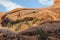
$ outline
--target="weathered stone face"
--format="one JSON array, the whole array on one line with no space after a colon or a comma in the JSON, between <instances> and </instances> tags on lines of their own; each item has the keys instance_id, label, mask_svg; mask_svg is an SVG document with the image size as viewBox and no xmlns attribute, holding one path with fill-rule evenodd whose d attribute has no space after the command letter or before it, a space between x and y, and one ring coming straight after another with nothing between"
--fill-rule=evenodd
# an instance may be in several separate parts
<instances>
[{"instance_id":1,"label":"weathered stone face","mask_svg":"<svg viewBox=\"0 0 60 40\"><path fill-rule=\"evenodd\" d=\"M1 17L2 22L0 22L0 24L2 24L2 25L7 25L7 24L11 26L10 23L12 24L14 24L15 22L24 21L23 24L21 24L21 22L20 23L18 23L16 25L13 25L14 26L13 28L14 28L15 31L15 28L14 27L20 25L22 28L21 30L25 30L31 27L30 26L36 26L39 25L41 22L43 22L43 21L47 21L47 20L60 20L60 14L59 13L60 13L60 7L59 6L60 1L59 0L54 0L55 1L54 4L57 4L52 6L53 6L45 9L18 8L11 11L10 12L6 12L7 14L5 14L5 15ZM32 17L34 19L30 21L27 21L28 22L28 24L24 24L24 23L27 23L24 21L26 17L28 19ZM34 23L33 21L35 21ZM18 20L20 20L18 21ZM57 5L58 4L58 5ZM20 25L21 24L21 25ZM21 25L22 25L22 26ZM24 26L25 26L25 27ZM23 27L24 27L24 28ZM12 28L11 29L12 29Z\"/></svg>"},{"instance_id":2,"label":"weathered stone face","mask_svg":"<svg viewBox=\"0 0 60 40\"><path fill-rule=\"evenodd\" d=\"M32 39L31 37L33 37L33 35L35 40L38 39L38 36L36 36L41 34L42 35L42 38L44 36L44 38L43 38L44 40L49 40L50 39L50 40L60 40L60 21L48 21L48 22L45 22L40 25L37 26L37 27L33 27L27 30L22 32L20 32L17 35L19 37L20 40L22 38L23 39L23 38L27 38L28 39L30 37L30 39ZM43 29L41 30L41 29ZM40 32L42 32L40 33ZM47 37L47 36L49 36ZM22 37L24 37L22 38ZM39 30L40 30L40 31ZM43 30L43 31L42 31ZM42 34L41 33L42 33ZM19 36L18 35L19 35ZM23 35L23 36L22 35ZM22 37L21 36L22 36ZM40 36L41 37L41 36ZM20 38L21 37L21 38ZM36 38L35 37L36 37ZM45 38L45 39L44 38Z\"/></svg>"},{"instance_id":3,"label":"weathered stone face","mask_svg":"<svg viewBox=\"0 0 60 40\"><path fill-rule=\"evenodd\" d=\"M55 2L54 3L55 5L59 5L60 4L60 0L54 0Z\"/></svg>"},{"instance_id":4,"label":"weathered stone face","mask_svg":"<svg viewBox=\"0 0 60 40\"><path fill-rule=\"evenodd\" d=\"M9 14L9 12L3 16L2 17L2 23L1 21L2 27L7 27L13 31L17 31L17 32L21 30L22 31L29 29L31 26L36 26L40 24L42 22L49 20L55 20L54 16L57 14L55 13L45 9L28 9L25 8L21 9L19 11L19 9L15 11L11 11Z\"/></svg>"},{"instance_id":5,"label":"weathered stone face","mask_svg":"<svg viewBox=\"0 0 60 40\"><path fill-rule=\"evenodd\" d=\"M9 12L5 12L8 14L4 14L0 12L0 16L1 14L0 19L0 40L38 40L38 38L37 38L39 34L37 36L38 31L37 33L37 29L43 28L41 29L48 34L48 38L51 40L60 40L60 0L55 0L54 5L51 7L43 9L38 9L24 8L18 8ZM58 22L58 20L59 20L59 21ZM37 27L37 25L38 25L38 26ZM17 28L17 29L16 30L16 28ZM12 35L13 35L13 36L12 37ZM46 37L46 36L45 35L45 37ZM47 38L47 40L48 40L48 39Z\"/></svg>"}]
</instances>

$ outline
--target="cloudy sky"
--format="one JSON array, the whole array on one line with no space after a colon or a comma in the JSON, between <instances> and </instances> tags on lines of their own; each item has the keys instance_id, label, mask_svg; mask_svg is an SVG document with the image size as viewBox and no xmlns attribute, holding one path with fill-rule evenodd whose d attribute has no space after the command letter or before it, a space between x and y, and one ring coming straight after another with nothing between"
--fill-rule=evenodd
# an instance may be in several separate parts
<instances>
[{"instance_id":1,"label":"cloudy sky","mask_svg":"<svg viewBox=\"0 0 60 40\"><path fill-rule=\"evenodd\" d=\"M51 6L54 4L54 0L0 0L0 12L4 12L12 10L16 8L43 8Z\"/></svg>"}]
</instances>

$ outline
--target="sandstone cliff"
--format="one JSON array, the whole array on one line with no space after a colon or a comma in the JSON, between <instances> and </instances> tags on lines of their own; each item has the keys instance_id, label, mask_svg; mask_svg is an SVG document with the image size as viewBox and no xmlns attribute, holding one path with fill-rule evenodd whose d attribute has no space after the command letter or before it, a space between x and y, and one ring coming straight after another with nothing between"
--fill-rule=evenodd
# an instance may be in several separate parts
<instances>
[{"instance_id":1,"label":"sandstone cliff","mask_svg":"<svg viewBox=\"0 0 60 40\"><path fill-rule=\"evenodd\" d=\"M5 13L1 12L0 13L0 40L60 40L60 0L55 0L54 5L48 8L38 9L24 8L17 8L15 9ZM41 29L43 30L40 30Z\"/></svg>"},{"instance_id":2,"label":"sandstone cliff","mask_svg":"<svg viewBox=\"0 0 60 40\"><path fill-rule=\"evenodd\" d=\"M17 8L8 12L7 11L5 15L3 12L0 12L0 16L1 14L0 18L1 22L0 20L0 29L4 29L4 28L12 31L18 33L17 35L20 35L18 36L19 38L19 39L24 40L25 37L26 40L29 40L27 39L31 40L34 39L32 40L37 40L37 35L36 37L37 33L36 35L37 31L36 30L40 29L40 26L47 34L48 32L48 38L52 39L50 40L60 40L60 39L59 39L60 36L57 36L57 35L58 33L58 32L60 33L59 29L60 31L60 25L59 27L60 23L60 0L55 0L54 5L48 8L41 9L37 9L25 8ZM22 36L23 38L21 39ZM57 34L54 34L56 33L57 33ZM57 38L55 37L57 37L59 38ZM59 20L59 21L58 22L58 20ZM54 28L55 28L55 29L54 30ZM31 33L31 34L30 35L30 33ZM38 33L38 35L39 35L39 34ZM43 35L43 34L42 33L42 35ZM46 36L45 35L45 37L46 37ZM30 39L30 38L31 38L32 39ZM57 30L57 31L56 31L56 30Z\"/></svg>"},{"instance_id":3,"label":"sandstone cliff","mask_svg":"<svg viewBox=\"0 0 60 40\"><path fill-rule=\"evenodd\" d=\"M13 22L15 22L18 21L19 23L12 25L13 26L13 28L10 29L13 29L13 31L15 31L15 29L17 30L16 27L14 27L14 26L20 25L21 27L20 27L21 29L19 31L21 30L22 31L22 30L25 30L31 27L31 26L36 26L45 21L50 20L51 21L51 20L60 20L60 14L59 14L60 13L60 7L59 6L60 1L59 0L55 0L54 5L48 8L44 8L45 9L17 8L8 12L6 12L6 14L4 14L3 13L1 14L0 20L3 20L0 22L1 24L0 24L1 26L7 26L7 25L11 25L10 22L14 23ZM28 21L25 21L25 20L28 20ZM19 22L22 21L22 23ZM14 28L14 29L13 28Z\"/></svg>"}]
</instances>

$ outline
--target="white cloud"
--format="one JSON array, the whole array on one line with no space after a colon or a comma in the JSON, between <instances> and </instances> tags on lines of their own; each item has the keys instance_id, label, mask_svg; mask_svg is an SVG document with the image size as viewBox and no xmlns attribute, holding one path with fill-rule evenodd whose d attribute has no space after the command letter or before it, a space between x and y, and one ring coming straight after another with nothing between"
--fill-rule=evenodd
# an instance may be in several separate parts
<instances>
[{"instance_id":1,"label":"white cloud","mask_svg":"<svg viewBox=\"0 0 60 40\"><path fill-rule=\"evenodd\" d=\"M0 0L0 4L4 6L4 8L5 6L8 11L12 10L16 8L24 8L22 6L18 5L17 4L7 0Z\"/></svg>"},{"instance_id":2,"label":"white cloud","mask_svg":"<svg viewBox=\"0 0 60 40\"><path fill-rule=\"evenodd\" d=\"M54 0L39 0L39 1L41 4L50 6L54 4Z\"/></svg>"}]
</instances>

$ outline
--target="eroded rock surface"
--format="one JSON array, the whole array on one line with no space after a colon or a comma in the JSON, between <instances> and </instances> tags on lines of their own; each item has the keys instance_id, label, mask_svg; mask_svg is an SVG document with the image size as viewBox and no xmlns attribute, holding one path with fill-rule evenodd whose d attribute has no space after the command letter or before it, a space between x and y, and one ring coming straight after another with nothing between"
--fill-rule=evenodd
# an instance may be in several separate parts
<instances>
[{"instance_id":1,"label":"eroded rock surface","mask_svg":"<svg viewBox=\"0 0 60 40\"><path fill-rule=\"evenodd\" d=\"M53 17L57 14L48 10L42 9L29 9L23 8L19 10L18 8L16 11L11 11L9 14L9 12L3 16L2 17L2 23L1 21L2 27L7 27L14 30L11 30L16 32L17 30L17 32L21 30L22 31L26 30L33 26L36 26L45 21L50 20L55 20L57 18Z\"/></svg>"},{"instance_id":2,"label":"eroded rock surface","mask_svg":"<svg viewBox=\"0 0 60 40\"><path fill-rule=\"evenodd\" d=\"M45 22L40 25L39 25L37 27L34 27L22 32L18 33L19 36L18 37L20 37L20 35L28 36L27 37L30 36L31 37L31 36L36 36L37 37L37 35L40 35L40 33L39 32L43 33L41 35L44 36L45 38L48 38L44 40L60 40L60 21L48 21L48 22ZM42 29L41 31L40 29ZM37 30L40 30L40 31ZM42 30L44 30L42 31ZM46 32L44 33L44 32ZM47 37L47 36L49 36ZM45 33L46 33L46 34ZM41 36L40 37L41 37ZM34 38L35 39L35 38ZM37 39L38 39L38 38ZM44 38L43 39L44 39Z\"/></svg>"},{"instance_id":3,"label":"eroded rock surface","mask_svg":"<svg viewBox=\"0 0 60 40\"><path fill-rule=\"evenodd\" d=\"M6 14L3 14L3 12L0 12L0 40L60 40L60 0L55 0L54 5L48 8L42 9L38 9L24 8L18 8L13 10L9 12L6 12ZM3 30L3 28L4 28L4 29ZM42 29L42 30L41 31L41 29ZM42 33L41 34L41 32L42 32Z\"/></svg>"}]
</instances>

